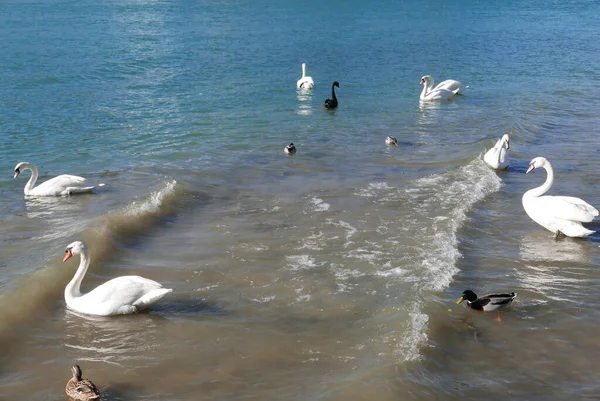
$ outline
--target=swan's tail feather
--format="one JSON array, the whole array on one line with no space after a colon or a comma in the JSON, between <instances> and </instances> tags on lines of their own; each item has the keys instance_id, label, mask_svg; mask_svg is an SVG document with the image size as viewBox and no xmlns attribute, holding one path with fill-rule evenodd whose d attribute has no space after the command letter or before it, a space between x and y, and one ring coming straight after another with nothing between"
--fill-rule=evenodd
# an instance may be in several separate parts
<instances>
[{"instance_id":1,"label":"swan's tail feather","mask_svg":"<svg viewBox=\"0 0 600 401\"><path fill-rule=\"evenodd\" d=\"M95 187L96 186L91 186L89 187L69 187L62 191L61 194L64 195L68 195L82 193L88 193L93 191Z\"/></svg>"},{"instance_id":2,"label":"swan's tail feather","mask_svg":"<svg viewBox=\"0 0 600 401\"><path fill-rule=\"evenodd\" d=\"M590 230L584 227L583 225L579 224L571 224L570 226L564 227L560 230L563 234L569 237L585 237L595 233L597 231Z\"/></svg>"},{"instance_id":3,"label":"swan's tail feather","mask_svg":"<svg viewBox=\"0 0 600 401\"><path fill-rule=\"evenodd\" d=\"M136 301L133 306L141 310L149 306L164 297L168 293L173 291L170 289L160 288L149 292Z\"/></svg>"}]
</instances>

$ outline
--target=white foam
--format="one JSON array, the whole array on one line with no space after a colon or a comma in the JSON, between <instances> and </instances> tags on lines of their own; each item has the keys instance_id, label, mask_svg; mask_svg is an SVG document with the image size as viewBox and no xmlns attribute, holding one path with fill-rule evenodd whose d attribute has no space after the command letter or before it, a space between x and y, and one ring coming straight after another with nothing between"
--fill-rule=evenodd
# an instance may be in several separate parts
<instances>
[{"instance_id":1,"label":"white foam","mask_svg":"<svg viewBox=\"0 0 600 401\"><path fill-rule=\"evenodd\" d=\"M261 243L254 244L244 243L240 243L235 246L235 248L240 249L252 251L261 252L267 251L270 249L268 245Z\"/></svg>"},{"instance_id":2,"label":"white foam","mask_svg":"<svg viewBox=\"0 0 600 401\"><path fill-rule=\"evenodd\" d=\"M376 276L385 277L402 277L406 281L419 281L415 276L411 276L411 271L398 267L387 270L380 270L375 273Z\"/></svg>"},{"instance_id":3,"label":"white foam","mask_svg":"<svg viewBox=\"0 0 600 401\"><path fill-rule=\"evenodd\" d=\"M397 354L405 361L410 361L419 360L421 357L419 350L422 344L426 344L428 337L426 333L429 317L425 314L419 311L420 307L415 305L413 309L414 311L410 313L410 319L408 322L408 326L404 332L404 335L397 350Z\"/></svg>"},{"instance_id":4,"label":"white foam","mask_svg":"<svg viewBox=\"0 0 600 401\"><path fill-rule=\"evenodd\" d=\"M267 297L255 298L250 299L250 301L251 301L259 303L267 303L275 299L275 296L265 296Z\"/></svg>"},{"instance_id":5,"label":"white foam","mask_svg":"<svg viewBox=\"0 0 600 401\"><path fill-rule=\"evenodd\" d=\"M422 267L409 272L399 267L379 270L376 275L386 277L397 277L404 283L416 281L416 286L411 289L416 292L427 291L442 291L449 286L458 270L457 262L461 256L458 246L457 232L467 219L467 214L474 204L480 201L489 194L498 191L502 183L499 177L478 158L466 165L437 175L433 175L416 180L402 190L386 196L387 201L396 202L401 201L415 209L405 213L404 227L397 228L410 234L410 240L414 245L403 245L408 250L417 250L416 255L411 256L415 265ZM421 302L412 302L408 311L410 318L403 332L403 337L398 345L397 354L406 361L420 359L419 349L427 340L428 316L422 312Z\"/></svg>"},{"instance_id":6,"label":"white foam","mask_svg":"<svg viewBox=\"0 0 600 401\"><path fill-rule=\"evenodd\" d=\"M355 249L348 252L348 256L371 263L372 264L376 264L381 257L385 255L384 251L376 250L371 250L361 248Z\"/></svg>"},{"instance_id":7,"label":"white foam","mask_svg":"<svg viewBox=\"0 0 600 401\"><path fill-rule=\"evenodd\" d=\"M392 189L386 182L380 182L376 183L369 183L366 188L359 188L355 195L363 197L374 197L378 196L380 192Z\"/></svg>"},{"instance_id":8,"label":"white foam","mask_svg":"<svg viewBox=\"0 0 600 401\"><path fill-rule=\"evenodd\" d=\"M295 249L299 250L303 249L316 250L322 250L322 247L324 234L321 230L318 233L312 234L302 241L302 244Z\"/></svg>"},{"instance_id":9,"label":"white foam","mask_svg":"<svg viewBox=\"0 0 600 401\"><path fill-rule=\"evenodd\" d=\"M420 189L419 193L411 193L418 196L423 201L417 203L416 212L422 216L429 217L430 224L423 228L425 231L422 246L422 265L427 272L423 287L428 290L440 291L448 287L457 271L456 262L462 256L458 250L457 232L466 219L466 214L474 204L489 194L498 191L503 181L478 158L467 165L440 175L434 175L422 178L415 182L416 188Z\"/></svg>"},{"instance_id":10,"label":"white foam","mask_svg":"<svg viewBox=\"0 0 600 401\"><path fill-rule=\"evenodd\" d=\"M342 227L346 229L346 241L344 245L345 248L348 248L351 244L355 243L349 239L358 231L358 230L347 222L341 220L336 222L331 219L327 219L326 221L330 224L337 227Z\"/></svg>"},{"instance_id":11,"label":"white foam","mask_svg":"<svg viewBox=\"0 0 600 401\"><path fill-rule=\"evenodd\" d=\"M321 266L325 263L323 262L317 263L312 256L307 254L301 255L290 255L285 257L289 262L288 264L292 270L300 270L313 268Z\"/></svg>"},{"instance_id":12,"label":"white foam","mask_svg":"<svg viewBox=\"0 0 600 401\"><path fill-rule=\"evenodd\" d=\"M132 215L136 215L150 213L155 213L159 210L162 205L164 198L174 192L177 182L175 179L166 183L164 187L158 190L151 193L148 199L141 201L135 201L125 210L125 214Z\"/></svg>"},{"instance_id":13,"label":"white foam","mask_svg":"<svg viewBox=\"0 0 600 401\"><path fill-rule=\"evenodd\" d=\"M325 202L321 199L320 198L312 197L311 200L312 206L313 204L312 210L316 212L326 211L330 209L331 205Z\"/></svg>"},{"instance_id":14,"label":"white foam","mask_svg":"<svg viewBox=\"0 0 600 401\"><path fill-rule=\"evenodd\" d=\"M307 302L313 297L309 294L303 294L301 295L300 295L295 299L299 302Z\"/></svg>"}]
</instances>

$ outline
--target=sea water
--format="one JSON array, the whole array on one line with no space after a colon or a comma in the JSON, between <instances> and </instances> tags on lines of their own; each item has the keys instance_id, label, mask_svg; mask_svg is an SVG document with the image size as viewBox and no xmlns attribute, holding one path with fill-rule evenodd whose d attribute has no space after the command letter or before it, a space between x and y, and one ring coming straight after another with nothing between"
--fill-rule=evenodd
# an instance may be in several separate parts
<instances>
[{"instance_id":1,"label":"sea water","mask_svg":"<svg viewBox=\"0 0 600 401\"><path fill-rule=\"evenodd\" d=\"M1 54L0 119L2 170L0 189L0 399L63 399L71 365L77 363L109 400L366 399L392 400L459 399L583 399L596 397L598 368L599 236L560 240L528 218L521 205L522 193L544 182L544 170L524 175L530 159L542 155L551 161L557 178L550 193L580 197L597 207L600 89L598 38L600 6L595 2L340 1L315 3L261 1L52 1L6 2L0 5ZM174 290L148 311L134 316L95 318L67 311L62 294L79 261L61 262L66 246L76 239L88 243L92 262L82 286L84 292L114 277L132 274L151 278ZM23 198L28 171L12 180L14 166L22 160L37 165L41 182L62 173L85 176L91 183L105 183L94 194L59 198ZM495 315L479 314L454 304L467 287L479 294L516 291L519 296L497 323ZM419 103L422 75L459 80L469 88L449 102ZM511 137L509 170L494 173L481 157L504 133ZM310 93L295 90L303 62L317 85ZM337 80L339 108L331 113L321 107ZM293 141L298 154L285 156L283 148ZM398 148L384 144L387 134L398 138Z\"/></svg>"}]
</instances>

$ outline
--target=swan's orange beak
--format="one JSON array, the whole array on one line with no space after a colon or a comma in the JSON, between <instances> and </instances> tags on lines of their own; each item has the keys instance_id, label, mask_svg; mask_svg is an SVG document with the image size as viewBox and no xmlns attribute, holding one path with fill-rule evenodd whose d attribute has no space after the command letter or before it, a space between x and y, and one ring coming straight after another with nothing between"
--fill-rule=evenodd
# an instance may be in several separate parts
<instances>
[{"instance_id":1,"label":"swan's orange beak","mask_svg":"<svg viewBox=\"0 0 600 401\"><path fill-rule=\"evenodd\" d=\"M426 80L422 79L420 80L420 84L422 84L426 82L424 81Z\"/></svg>"},{"instance_id":2,"label":"swan's orange beak","mask_svg":"<svg viewBox=\"0 0 600 401\"><path fill-rule=\"evenodd\" d=\"M15 170L14 177L12 178L17 178L20 173L20 170L16 169L18 170Z\"/></svg>"},{"instance_id":3,"label":"swan's orange beak","mask_svg":"<svg viewBox=\"0 0 600 401\"><path fill-rule=\"evenodd\" d=\"M70 249L67 249L66 252L65 256L63 260L63 262L65 262L73 256L73 255Z\"/></svg>"},{"instance_id":4,"label":"swan's orange beak","mask_svg":"<svg viewBox=\"0 0 600 401\"><path fill-rule=\"evenodd\" d=\"M526 174L535 169L535 168L534 164L530 164L526 172Z\"/></svg>"}]
</instances>

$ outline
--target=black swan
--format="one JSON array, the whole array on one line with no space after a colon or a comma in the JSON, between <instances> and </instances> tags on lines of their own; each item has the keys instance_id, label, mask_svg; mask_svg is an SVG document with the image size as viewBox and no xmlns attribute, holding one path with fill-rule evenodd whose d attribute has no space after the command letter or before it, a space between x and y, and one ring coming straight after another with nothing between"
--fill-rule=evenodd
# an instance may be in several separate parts
<instances>
[{"instance_id":1,"label":"black swan","mask_svg":"<svg viewBox=\"0 0 600 401\"><path fill-rule=\"evenodd\" d=\"M338 82L334 81L332 85L332 99L326 99L324 103L323 102L323 107L327 109L334 109L338 107L338 101L335 92L334 87L340 87Z\"/></svg>"}]
</instances>

